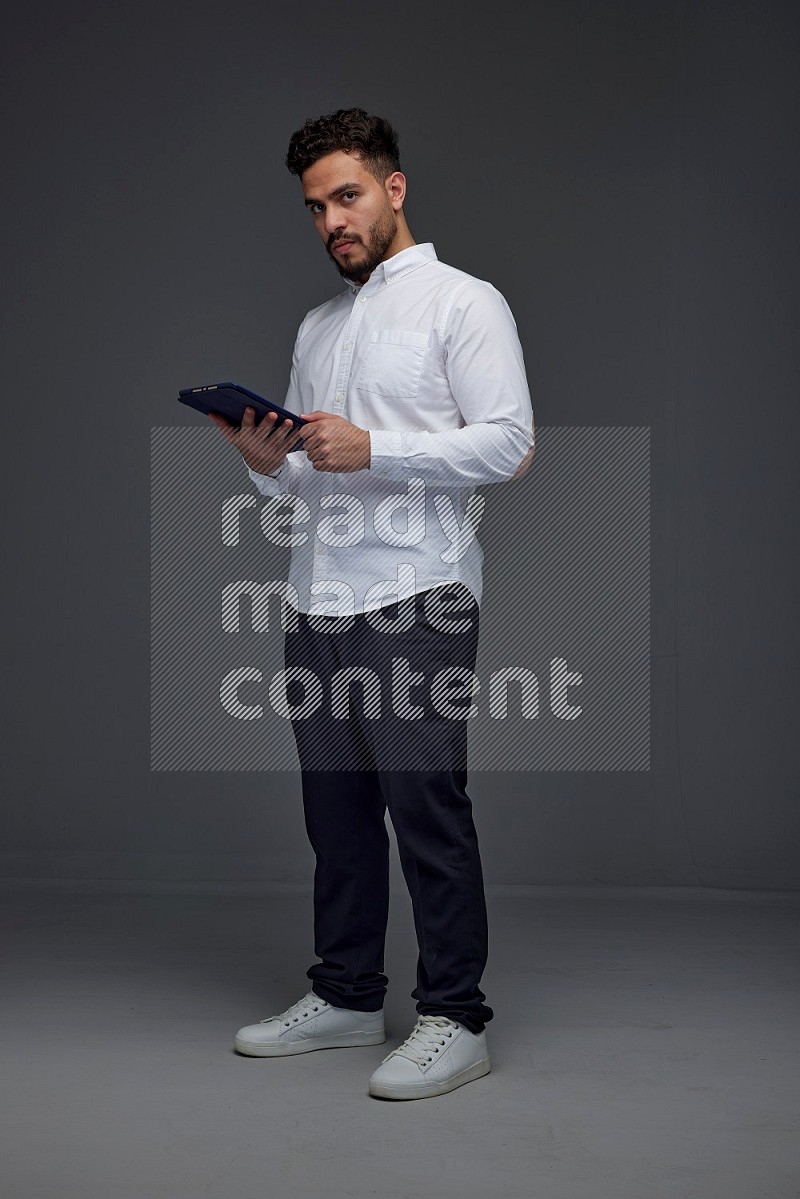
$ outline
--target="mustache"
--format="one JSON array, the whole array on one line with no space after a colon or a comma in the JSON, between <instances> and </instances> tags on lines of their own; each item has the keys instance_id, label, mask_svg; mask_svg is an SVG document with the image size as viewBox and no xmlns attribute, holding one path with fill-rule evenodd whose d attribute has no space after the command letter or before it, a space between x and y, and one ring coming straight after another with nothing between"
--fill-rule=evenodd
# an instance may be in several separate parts
<instances>
[{"instance_id":1,"label":"mustache","mask_svg":"<svg viewBox=\"0 0 800 1199\"><path fill-rule=\"evenodd\" d=\"M327 248L329 252L336 243L343 241L358 243L362 242L360 238L355 236L350 236L344 237L340 235L334 235L329 240L327 244Z\"/></svg>"}]
</instances>

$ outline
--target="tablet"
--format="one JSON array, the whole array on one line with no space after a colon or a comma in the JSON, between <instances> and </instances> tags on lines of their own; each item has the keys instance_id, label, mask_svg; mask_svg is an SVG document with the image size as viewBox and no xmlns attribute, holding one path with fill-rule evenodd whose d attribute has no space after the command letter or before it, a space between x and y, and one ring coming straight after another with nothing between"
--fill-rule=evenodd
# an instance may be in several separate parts
<instances>
[{"instance_id":1,"label":"tablet","mask_svg":"<svg viewBox=\"0 0 800 1199\"><path fill-rule=\"evenodd\" d=\"M235 382L226 382L217 384L180 390L178 400L206 415L213 412L222 416L233 426L240 427L246 407L254 408L256 424L264 418L267 412L275 411L281 419L291 419L297 429L306 423L305 419L275 403L262 397ZM304 449L301 437L288 452L293 452Z\"/></svg>"}]
</instances>

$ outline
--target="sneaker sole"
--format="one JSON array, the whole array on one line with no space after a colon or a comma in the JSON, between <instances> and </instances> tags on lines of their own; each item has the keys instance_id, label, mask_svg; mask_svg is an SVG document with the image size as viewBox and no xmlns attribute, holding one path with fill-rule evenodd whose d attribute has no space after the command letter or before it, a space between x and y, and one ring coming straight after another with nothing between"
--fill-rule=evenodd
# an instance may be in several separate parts
<instances>
[{"instance_id":1,"label":"sneaker sole","mask_svg":"<svg viewBox=\"0 0 800 1199\"><path fill-rule=\"evenodd\" d=\"M391 1099L417 1099L436 1096L447 1093L468 1082L488 1074L491 1068L489 1057L485 1058L450 1078L439 1082L432 1081L428 1083L409 1085L369 1082L369 1094L375 1097Z\"/></svg>"},{"instance_id":2,"label":"sneaker sole","mask_svg":"<svg viewBox=\"0 0 800 1199\"><path fill-rule=\"evenodd\" d=\"M290 1055L324 1049L366 1046L384 1043L386 1039L386 1030L371 1033L357 1032L309 1038L293 1042L281 1042L269 1044L260 1044L244 1041L237 1036L234 1041L235 1051L248 1056L267 1057Z\"/></svg>"}]
</instances>

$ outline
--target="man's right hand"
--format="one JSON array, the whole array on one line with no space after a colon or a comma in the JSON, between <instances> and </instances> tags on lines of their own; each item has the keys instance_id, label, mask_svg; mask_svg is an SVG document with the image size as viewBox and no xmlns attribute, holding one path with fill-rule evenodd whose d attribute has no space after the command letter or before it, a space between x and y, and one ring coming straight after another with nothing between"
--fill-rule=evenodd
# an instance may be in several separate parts
<instances>
[{"instance_id":1,"label":"man's right hand","mask_svg":"<svg viewBox=\"0 0 800 1199\"><path fill-rule=\"evenodd\" d=\"M286 419L281 423L278 413L268 412L257 425L254 410L248 406L244 412L241 428L236 428L223 417L212 412L208 415L222 432L227 441L239 449L246 464L257 473L272 474L281 466L291 445L297 440L298 434L291 420Z\"/></svg>"}]
</instances>

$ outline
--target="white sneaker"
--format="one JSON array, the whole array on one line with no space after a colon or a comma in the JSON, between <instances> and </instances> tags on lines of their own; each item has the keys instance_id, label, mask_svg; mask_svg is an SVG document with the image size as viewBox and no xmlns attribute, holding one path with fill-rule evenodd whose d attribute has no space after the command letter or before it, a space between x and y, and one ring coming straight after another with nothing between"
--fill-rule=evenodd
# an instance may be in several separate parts
<instances>
[{"instance_id":1,"label":"white sneaker","mask_svg":"<svg viewBox=\"0 0 800 1199\"><path fill-rule=\"evenodd\" d=\"M234 1046L238 1052L250 1056L269 1057L307 1052L319 1049L379 1044L386 1040L383 1011L365 1012L335 1007L310 991L300 1000L278 1015L240 1029L235 1036Z\"/></svg>"},{"instance_id":2,"label":"white sneaker","mask_svg":"<svg viewBox=\"0 0 800 1199\"><path fill-rule=\"evenodd\" d=\"M485 1030L476 1035L459 1023L444 1016L420 1015L409 1037L386 1057L370 1078L369 1092L372 1096L395 1099L413 1099L441 1095L490 1072L490 1065Z\"/></svg>"}]
</instances>

